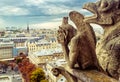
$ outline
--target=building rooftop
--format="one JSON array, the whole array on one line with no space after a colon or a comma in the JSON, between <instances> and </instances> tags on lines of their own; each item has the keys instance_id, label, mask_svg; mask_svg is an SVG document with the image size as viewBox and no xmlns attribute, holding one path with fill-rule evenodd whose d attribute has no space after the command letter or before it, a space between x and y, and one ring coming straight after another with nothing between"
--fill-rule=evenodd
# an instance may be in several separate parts
<instances>
[{"instance_id":1,"label":"building rooftop","mask_svg":"<svg viewBox=\"0 0 120 82\"><path fill-rule=\"evenodd\" d=\"M67 62L66 63L65 59L53 59L55 60L48 63L46 63L52 66L52 67L61 66L65 65Z\"/></svg>"},{"instance_id":2,"label":"building rooftop","mask_svg":"<svg viewBox=\"0 0 120 82\"><path fill-rule=\"evenodd\" d=\"M28 39L14 39L13 41L16 43L23 42L23 43Z\"/></svg>"},{"instance_id":3,"label":"building rooftop","mask_svg":"<svg viewBox=\"0 0 120 82\"><path fill-rule=\"evenodd\" d=\"M1 41L5 42L9 42L12 41L8 38L5 38Z\"/></svg>"},{"instance_id":4,"label":"building rooftop","mask_svg":"<svg viewBox=\"0 0 120 82\"><path fill-rule=\"evenodd\" d=\"M21 33L23 34L17 34L16 37L25 37L25 34Z\"/></svg>"},{"instance_id":5,"label":"building rooftop","mask_svg":"<svg viewBox=\"0 0 120 82\"><path fill-rule=\"evenodd\" d=\"M10 42L0 42L0 47L14 47L14 43L12 41Z\"/></svg>"},{"instance_id":6,"label":"building rooftop","mask_svg":"<svg viewBox=\"0 0 120 82\"><path fill-rule=\"evenodd\" d=\"M35 52L34 54L37 56L42 56L49 55L53 55L55 53L59 53L63 52L61 48L56 48L54 49L46 49L39 51Z\"/></svg>"}]
</instances>

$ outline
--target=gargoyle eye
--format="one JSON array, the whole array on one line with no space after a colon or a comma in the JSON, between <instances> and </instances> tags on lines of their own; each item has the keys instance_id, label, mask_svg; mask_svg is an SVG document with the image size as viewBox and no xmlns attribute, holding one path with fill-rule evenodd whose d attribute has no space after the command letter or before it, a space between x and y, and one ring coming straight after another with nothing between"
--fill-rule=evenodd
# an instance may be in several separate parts
<instances>
[{"instance_id":1,"label":"gargoyle eye","mask_svg":"<svg viewBox=\"0 0 120 82\"><path fill-rule=\"evenodd\" d=\"M108 7L108 3L106 3L105 2L104 7Z\"/></svg>"},{"instance_id":2,"label":"gargoyle eye","mask_svg":"<svg viewBox=\"0 0 120 82\"><path fill-rule=\"evenodd\" d=\"M102 4L101 2L101 7L104 8L108 7L108 3L107 2L103 2Z\"/></svg>"}]
</instances>

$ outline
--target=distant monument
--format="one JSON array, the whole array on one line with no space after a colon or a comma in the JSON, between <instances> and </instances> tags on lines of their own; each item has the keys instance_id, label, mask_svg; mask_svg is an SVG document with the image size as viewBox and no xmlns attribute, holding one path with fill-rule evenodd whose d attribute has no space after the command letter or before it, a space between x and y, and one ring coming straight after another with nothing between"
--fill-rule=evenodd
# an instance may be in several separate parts
<instances>
[{"instance_id":1,"label":"distant monument","mask_svg":"<svg viewBox=\"0 0 120 82\"><path fill-rule=\"evenodd\" d=\"M94 16L86 17L83 16L83 15L76 11L73 11L69 13L69 16L71 20L75 24L77 28L77 32L75 34L74 31L68 31L68 29L64 28L64 27L63 23L59 28L58 33L58 39L59 43L61 43L67 63L65 67L57 67L52 69L53 74L57 77L60 73L61 74L67 79L67 82L118 82L118 81L120 77L120 1L118 0L101 0L95 3L91 3L85 4L83 8L88 10L95 14ZM96 46L96 41L95 34L92 28L89 24L90 23L94 23L98 24L102 26L105 32L102 39L100 40L100 44ZM64 22L68 23L68 20ZM68 36L72 36L73 37L68 37ZM70 49L67 47L70 46ZM63 21L65 20L63 17Z\"/></svg>"},{"instance_id":2,"label":"distant monument","mask_svg":"<svg viewBox=\"0 0 120 82\"><path fill-rule=\"evenodd\" d=\"M29 27L29 23L27 23L27 33L31 32L30 31Z\"/></svg>"}]
</instances>

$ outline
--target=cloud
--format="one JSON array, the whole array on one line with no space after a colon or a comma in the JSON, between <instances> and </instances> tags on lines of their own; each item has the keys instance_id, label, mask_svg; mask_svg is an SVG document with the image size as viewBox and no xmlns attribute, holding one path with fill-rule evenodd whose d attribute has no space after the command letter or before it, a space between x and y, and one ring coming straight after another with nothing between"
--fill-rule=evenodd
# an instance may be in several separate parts
<instances>
[{"instance_id":1,"label":"cloud","mask_svg":"<svg viewBox=\"0 0 120 82\"><path fill-rule=\"evenodd\" d=\"M31 27L37 28L35 27L40 27L47 28L45 27L51 28L55 28L55 27L57 28L61 23L62 17L70 15L69 14L69 12L74 10L82 13L83 15L85 12L85 16L88 11L86 10L81 9L81 5L85 2L89 0L83 0L85 1L81 0L1 0L0 7L0 12L1 18L3 18L5 21L3 21L3 23L0 19L0 25L4 24L4 22L6 21L6 24L5 26L10 26L12 25L17 26L21 26L25 24L25 22L29 20L32 25ZM75 24L72 24L72 22L69 23L73 25ZM20 15L22 16L19 16Z\"/></svg>"},{"instance_id":2,"label":"cloud","mask_svg":"<svg viewBox=\"0 0 120 82\"><path fill-rule=\"evenodd\" d=\"M57 15L66 13L70 11L70 9L66 6L61 5L63 6L50 5L48 5L44 7L43 10L40 11L42 12L49 15Z\"/></svg>"},{"instance_id":3,"label":"cloud","mask_svg":"<svg viewBox=\"0 0 120 82\"><path fill-rule=\"evenodd\" d=\"M79 12L90 12L88 10L82 9L81 8L79 9L78 8L77 6L76 10L79 10L81 11Z\"/></svg>"},{"instance_id":4,"label":"cloud","mask_svg":"<svg viewBox=\"0 0 120 82\"><path fill-rule=\"evenodd\" d=\"M0 25L3 25L5 22L3 19L0 19Z\"/></svg>"},{"instance_id":5,"label":"cloud","mask_svg":"<svg viewBox=\"0 0 120 82\"><path fill-rule=\"evenodd\" d=\"M56 2L55 3L61 2L60 3L66 2L71 0L25 0L25 3L28 5L40 6L41 4L45 4L50 5L46 3L49 3L54 2L52 3Z\"/></svg>"},{"instance_id":6,"label":"cloud","mask_svg":"<svg viewBox=\"0 0 120 82\"><path fill-rule=\"evenodd\" d=\"M60 15L61 14L68 15L70 11L77 11L83 14L88 13L89 13L87 10L83 9L80 7L71 7L63 5L58 5L60 6L56 5L53 5L52 4L45 6L41 6L38 8L42 9L40 11L45 14L50 15Z\"/></svg>"},{"instance_id":7,"label":"cloud","mask_svg":"<svg viewBox=\"0 0 120 82\"><path fill-rule=\"evenodd\" d=\"M44 0L25 0L25 3L28 5L33 5L37 6L45 2Z\"/></svg>"},{"instance_id":8,"label":"cloud","mask_svg":"<svg viewBox=\"0 0 120 82\"><path fill-rule=\"evenodd\" d=\"M81 10L81 5L77 6L79 5L74 5L74 2L75 4L77 0L74 1L70 0L26 0L18 1L20 0L14 1L15 0L9 1L7 1L3 0L1 3L3 2L4 3L3 7L1 4L0 7L1 7L0 11L0 15L57 15L66 14L71 11L74 10L80 11L81 12L85 12L85 10ZM79 4L78 1L77 4ZM17 4L18 3L20 4Z\"/></svg>"},{"instance_id":9,"label":"cloud","mask_svg":"<svg viewBox=\"0 0 120 82\"><path fill-rule=\"evenodd\" d=\"M62 23L62 18L54 18L56 19L52 19L52 20L47 22L39 23L30 24L30 28L45 28L45 29L58 28ZM70 24L74 27L76 28L75 24L71 21L69 19L69 24Z\"/></svg>"},{"instance_id":10,"label":"cloud","mask_svg":"<svg viewBox=\"0 0 120 82\"><path fill-rule=\"evenodd\" d=\"M58 30L58 28L61 24L62 22L60 18L58 18L54 19L53 20L54 21L43 22L45 23L40 23L30 24L30 28L34 28L35 29L40 28L38 29L42 28L49 29L57 28ZM93 27L94 31L100 34L103 34L104 31L102 27L96 24L91 23L90 25ZM71 21L69 19L69 24L70 24L75 28L76 28L75 24ZM54 20L58 20L55 22Z\"/></svg>"},{"instance_id":11,"label":"cloud","mask_svg":"<svg viewBox=\"0 0 120 82\"><path fill-rule=\"evenodd\" d=\"M53 19L51 20L53 21L62 21L62 18L55 18Z\"/></svg>"},{"instance_id":12,"label":"cloud","mask_svg":"<svg viewBox=\"0 0 120 82\"><path fill-rule=\"evenodd\" d=\"M74 5L76 6L71 6L75 3L75 1L69 0L25 0L26 5L30 7L35 7L30 11L32 11L31 14L32 12L35 13L36 11L36 14L47 15L54 15L67 14L71 11L75 10L78 11L82 12L86 12L88 10L85 10L81 9L81 5L78 6ZM72 5L70 5L71 3Z\"/></svg>"},{"instance_id":13,"label":"cloud","mask_svg":"<svg viewBox=\"0 0 120 82\"><path fill-rule=\"evenodd\" d=\"M73 7L73 4L77 2L75 2L76 0L75 1L67 0L26 0L26 3L30 5L29 6L35 7L36 8L32 10L35 11L33 10L37 10L37 13L40 13L41 15L41 13L45 15L55 15L68 14L69 12L74 10L86 13L87 12L89 11L82 9L80 4L78 5L74 5Z\"/></svg>"},{"instance_id":14,"label":"cloud","mask_svg":"<svg viewBox=\"0 0 120 82\"><path fill-rule=\"evenodd\" d=\"M61 24L60 20L59 22L46 22L42 23L32 24L31 23L30 28L44 28L48 29L55 28L59 28L57 27L61 25Z\"/></svg>"},{"instance_id":15,"label":"cloud","mask_svg":"<svg viewBox=\"0 0 120 82\"><path fill-rule=\"evenodd\" d=\"M14 6L4 6L6 7L1 7L0 10L0 15L25 15L29 14L29 11L26 9Z\"/></svg>"},{"instance_id":16,"label":"cloud","mask_svg":"<svg viewBox=\"0 0 120 82\"><path fill-rule=\"evenodd\" d=\"M104 32L103 28L99 25L91 23L90 25L93 27L94 31L100 34L103 34Z\"/></svg>"}]
</instances>

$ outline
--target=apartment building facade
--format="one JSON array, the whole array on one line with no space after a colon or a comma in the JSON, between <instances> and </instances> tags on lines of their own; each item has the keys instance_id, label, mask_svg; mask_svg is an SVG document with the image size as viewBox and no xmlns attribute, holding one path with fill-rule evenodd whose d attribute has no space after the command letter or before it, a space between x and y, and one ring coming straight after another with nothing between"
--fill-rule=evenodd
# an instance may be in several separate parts
<instances>
[{"instance_id":1,"label":"apartment building facade","mask_svg":"<svg viewBox=\"0 0 120 82\"><path fill-rule=\"evenodd\" d=\"M11 58L13 57L13 53L14 43L10 41L11 42L7 41L3 41L5 42L0 42L0 59L4 59Z\"/></svg>"}]
</instances>

